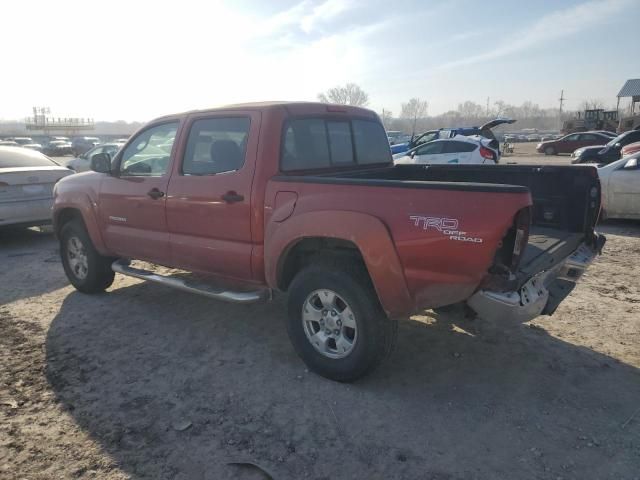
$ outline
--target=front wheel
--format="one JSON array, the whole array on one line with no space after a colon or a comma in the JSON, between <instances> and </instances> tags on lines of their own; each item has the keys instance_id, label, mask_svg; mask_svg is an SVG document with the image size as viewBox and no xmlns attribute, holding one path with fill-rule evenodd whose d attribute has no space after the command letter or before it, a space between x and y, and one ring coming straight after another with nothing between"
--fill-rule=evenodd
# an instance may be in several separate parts
<instances>
[{"instance_id":1,"label":"front wheel","mask_svg":"<svg viewBox=\"0 0 640 480\"><path fill-rule=\"evenodd\" d=\"M60 251L63 267L69 280L76 289L84 293L95 293L102 292L113 283L114 275L111 265L114 259L101 256L96 250L83 224L78 220L72 220L64 225L60 232Z\"/></svg>"},{"instance_id":2,"label":"front wheel","mask_svg":"<svg viewBox=\"0 0 640 480\"><path fill-rule=\"evenodd\" d=\"M397 332L397 322L388 318L380 306L376 295L365 270L357 265L334 264L324 261L322 266L314 265L305 268L294 279L289 290L288 313L288 333L296 351L311 370L327 378L342 382L354 381L372 371L393 349Z\"/></svg>"},{"instance_id":3,"label":"front wheel","mask_svg":"<svg viewBox=\"0 0 640 480\"><path fill-rule=\"evenodd\" d=\"M544 151L545 155L555 155L556 153L556 151L554 147L549 146L547 147L546 147Z\"/></svg>"}]
</instances>

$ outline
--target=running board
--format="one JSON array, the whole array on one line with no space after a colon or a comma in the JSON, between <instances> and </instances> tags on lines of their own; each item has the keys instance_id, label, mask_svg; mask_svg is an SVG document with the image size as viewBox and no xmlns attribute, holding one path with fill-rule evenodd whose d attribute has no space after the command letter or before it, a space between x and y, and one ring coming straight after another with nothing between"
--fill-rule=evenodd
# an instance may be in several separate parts
<instances>
[{"instance_id":1,"label":"running board","mask_svg":"<svg viewBox=\"0 0 640 480\"><path fill-rule=\"evenodd\" d=\"M178 278L160 275L150 271L132 267L127 260L116 260L112 265L112 270L117 273L160 284L188 292L193 293L228 302L237 303L252 303L269 300L271 296L270 289L265 289L253 291L228 291L214 287L214 286L202 283L191 282Z\"/></svg>"}]
</instances>

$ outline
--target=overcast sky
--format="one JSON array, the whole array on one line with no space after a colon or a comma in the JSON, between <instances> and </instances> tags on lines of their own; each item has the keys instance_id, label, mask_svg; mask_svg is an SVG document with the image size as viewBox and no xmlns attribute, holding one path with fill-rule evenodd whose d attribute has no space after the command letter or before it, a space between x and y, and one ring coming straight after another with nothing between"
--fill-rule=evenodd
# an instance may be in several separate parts
<instances>
[{"instance_id":1,"label":"overcast sky","mask_svg":"<svg viewBox=\"0 0 640 480\"><path fill-rule=\"evenodd\" d=\"M640 24L640 0L545 1L389 0L216 1L70 0L24 1L8 0L1 3L0 44L4 53L0 78L0 119L17 119L29 115L33 105L50 106L55 116L87 116L103 120L147 120L166 113L254 100L316 100L317 93L344 82L358 82L370 95L370 107L380 112L383 107L398 115L401 103L414 96L429 100L429 114L441 113L468 99L484 105L488 97L518 104L528 99L545 107L557 106L560 90L564 88L568 108L576 108L585 99L598 98L615 107L615 96L626 79L640 77L640 57L637 53L637 29Z\"/></svg>"}]
</instances>

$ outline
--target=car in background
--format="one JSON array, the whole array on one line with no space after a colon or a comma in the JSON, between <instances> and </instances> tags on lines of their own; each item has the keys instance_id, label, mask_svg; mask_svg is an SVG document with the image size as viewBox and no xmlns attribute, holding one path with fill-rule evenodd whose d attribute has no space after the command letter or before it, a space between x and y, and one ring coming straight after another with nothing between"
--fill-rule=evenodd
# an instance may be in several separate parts
<instances>
[{"instance_id":1,"label":"car in background","mask_svg":"<svg viewBox=\"0 0 640 480\"><path fill-rule=\"evenodd\" d=\"M640 152L640 141L638 142L632 143L627 145L623 147L621 151L621 155L622 157L626 157L638 152Z\"/></svg>"},{"instance_id":2,"label":"car in background","mask_svg":"<svg viewBox=\"0 0 640 480\"><path fill-rule=\"evenodd\" d=\"M528 142L541 141L542 139L541 135L537 134L531 134L526 137Z\"/></svg>"},{"instance_id":3,"label":"car in background","mask_svg":"<svg viewBox=\"0 0 640 480\"><path fill-rule=\"evenodd\" d=\"M107 143L96 146L75 158L69 160L64 163L66 167L76 172L83 172L91 169L91 159L94 155L102 153L108 154L112 159L124 144L125 143L113 143Z\"/></svg>"},{"instance_id":4,"label":"car in background","mask_svg":"<svg viewBox=\"0 0 640 480\"><path fill-rule=\"evenodd\" d=\"M601 187L603 204L601 218L620 218L640 220L640 170L639 165L640 151L629 157L625 157L606 165L599 166L598 171Z\"/></svg>"},{"instance_id":5,"label":"car in background","mask_svg":"<svg viewBox=\"0 0 640 480\"><path fill-rule=\"evenodd\" d=\"M42 149L42 145L36 142L30 137L15 137L8 139L17 143L21 147L26 148L40 152Z\"/></svg>"},{"instance_id":6,"label":"car in background","mask_svg":"<svg viewBox=\"0 0 640 480\"><path fill-rule=\"evenodd\" d=\"M500 158L499 145L497 140L486 138L480 135L468 136L459 135L453 138L435 140L419 146L407 152L393 155L394 164L497 164Z\"/></svg>"},{"instance_id":7,"label":"car in background","mask_svg":"<svg viewBox=\"0 0 640 480\"><path fill-rule=\"evenodd\" d=\"M78 156L88 151L100 143L99 139L96 137L75 137L72 142L72 152L74 156Z\"/></svg>"},{"instance_id":8,"label":"car in background","mask_svg":"<svg viewBox=\"0 0 640 480\"><path fill-rule=\"evenodd\" d=\"M606 130L595 130L594 132L603 134L612 138L613 138L619 135L618 134L614 132Z\"/></svg>"},{"instance_id":9,"label":"car in background","mask_svg":"<svg viewBox=\"0 0 640 480\"><path fill-rule=\"evenodd\" d=\"M72 146L69 141L61 140L52 140L43 146L42 151L45 155L52 156L63 156L72 154Z\"/></svg>"},{"instance_id":10,"label":"car in background","mask_svg":"<svg viewBox=\"0 0 640 480\"><path fill-rule=\"evenodd\" d=\"M596 145L602 145L606 143L610 140L610 137L596 132L581 132L566 135L558 139L539 143L536 147L537 153L543 153L546 155L554 155L566 153L573 153L577 148Z\"/></svg>"},{"instance_id":11,"label":"car in background","mask_svg":"<svg viewBox=\"0 0 640 480\"><path fill-rule=\"evenodd\" d=\"M51 222L51 209L53 201L53 187L55 183L72 172L41 153L24 148L3 146L0 149L0 227L11 226L27 227L47 224Z\"/></svg>"},{"instance_id":12,"label":"car in background","mask_svg":"<svg viewBox=\"0 0 640 480\"><path fill-rule=\"evenodd\" d=\"M19 147L20 145L16 142L12 140L1 140L0 142L0 146L10 146Z\"/></svg>"},{"instance_id":13,"label":"car in background","mask_svg":"<svg viewBox=\"0 0 640 480\"><path fill-rule=\"evenodd\" d=\"M479 135L490 140L498 140L492 130L497 126L505 124L513 124L517 120L506 118L497 118L486 123L479 127L475 126L471 127L442 128L437 130L430 130L414 137L406 144L401 144L393 145L391 149L392 154L399 154L413 149L421 145L428 143L437 139L447 139L459 136L475 136Z\"/></svg>"},{"instance_id":14,"label":"car in background","mask_svg":"<svg viewBox=\"0 0 640 480\"><path fill-rule=\"evenodd\" d=\"M607 144L588 147L579 148L572 153L572 163L576 164L581 163L598 163L607 164L615 161L619 159L623 156L621 151L624 146L640 141L640 130L631 130L623 133L608 141Z\"/></svg>"}]
</instances>

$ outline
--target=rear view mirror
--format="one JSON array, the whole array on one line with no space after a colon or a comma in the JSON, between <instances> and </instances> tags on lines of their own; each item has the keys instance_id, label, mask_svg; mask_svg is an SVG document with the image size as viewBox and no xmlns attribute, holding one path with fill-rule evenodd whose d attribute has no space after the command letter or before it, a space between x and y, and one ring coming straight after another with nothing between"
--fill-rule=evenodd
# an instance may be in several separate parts
<instances>
[{"instance_id":1,"label":"rear view mirror","mask_svg":"<svg viewBox=\"0 0 640 480\"><path fill-rule=\"evenodd\" d=\"M627 161L624 166L623 169L628 170L634 170L638 168L637 159L638 158L632 158Z\"/></svg>"},{"instance_id":2,"label":"rear view mirror","mask_svg":"<svg viewBox=\"0 0 640 480\"><path fill-rule=\"evenodd\" d=\"M91 156L91 170L101 173L111 173L111 159L108 153L99 153Z\"/></svg>"}]
</instances>

